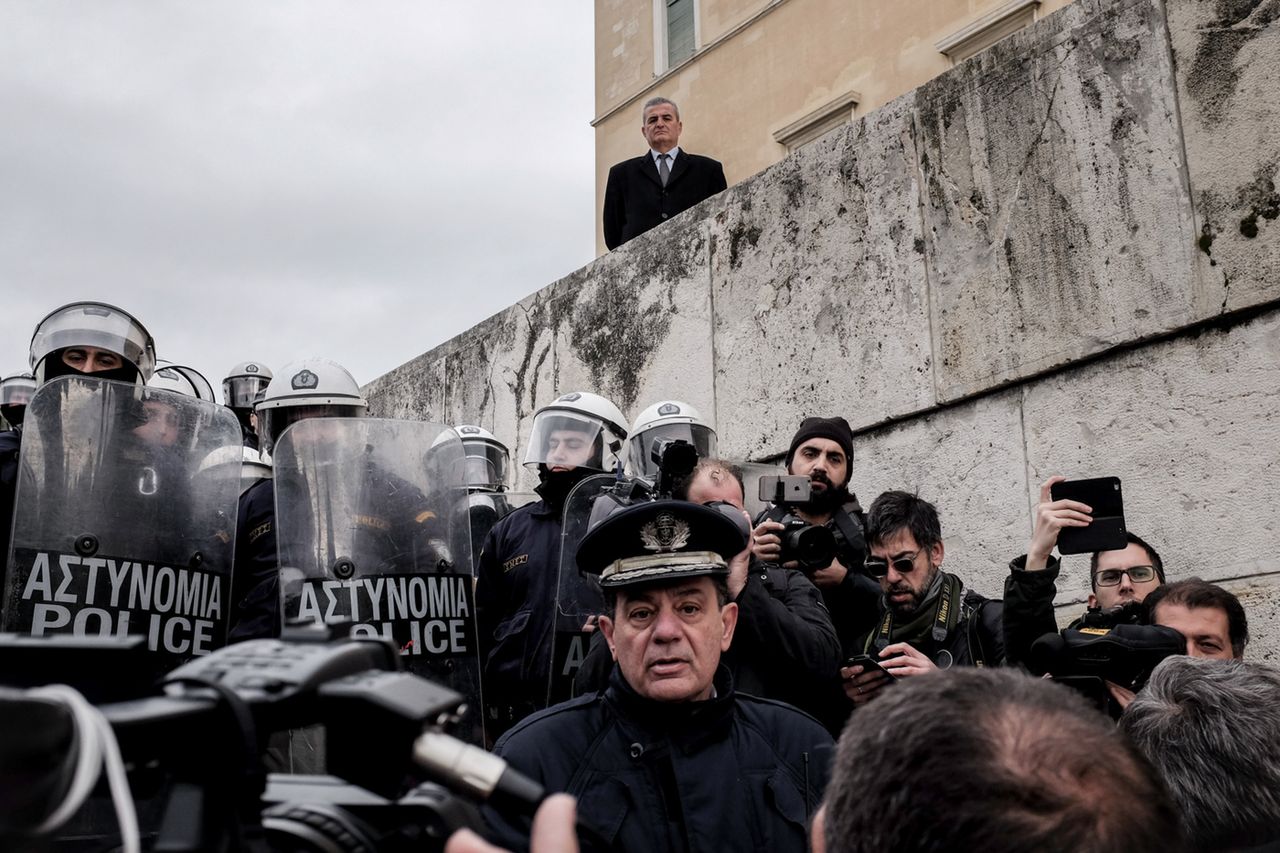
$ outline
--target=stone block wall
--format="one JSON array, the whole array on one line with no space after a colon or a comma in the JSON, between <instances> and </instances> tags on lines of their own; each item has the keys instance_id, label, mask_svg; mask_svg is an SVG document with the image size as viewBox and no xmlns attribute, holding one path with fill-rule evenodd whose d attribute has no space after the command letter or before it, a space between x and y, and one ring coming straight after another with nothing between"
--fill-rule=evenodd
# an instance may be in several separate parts
<instances>
[{"instance_id":1,"label":"stone block wall","mask_svg":"<svg viewBox=\"0 0 1280 853\"><path fill-rule=\"evenodd\" d=\"M1270 0L1079 0L984 53L529 297L366 386L374 415L482 424L508 443L518 463L534 410L568 390L593 390L612 398L630 418L659 398L685 399L715 422L724 457L765 464L779 458L804 415L842 413L858 431L852 486L866 502L889 487L919 490L942 512L948 564L984 593L998 595L1009 558L1024 550L1039 484L1051 474L1122 477L1129 525L1159 547L1173 578L1198 574L1241 593L1253 619L1256 658L1280 655L1280 556L1280 6ZM1087 591L1087 562L1069 558L1058 595L1064 619L1078 611Z\"/></svg>"}]
</instances>

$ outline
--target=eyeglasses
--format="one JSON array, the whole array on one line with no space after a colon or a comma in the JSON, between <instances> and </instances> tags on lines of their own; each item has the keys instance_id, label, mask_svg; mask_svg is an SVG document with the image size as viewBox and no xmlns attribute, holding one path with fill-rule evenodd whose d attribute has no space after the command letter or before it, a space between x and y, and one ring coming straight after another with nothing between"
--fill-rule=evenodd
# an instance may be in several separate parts
<instances>
[{"instance_id":1,"label":"eyeglasses","mask_svg":"<svg viewBox=\"0 0 1280 853\"><path fill-rule=\"evenodd\" d=\"M909 574L915 567L915 559L924 548L923 547L907 555L897 557L891 560L875 557L868 557L864 562L865 569L870 576L878 578L887 576L890 566L899 574Z\"/></svg>"},{"instance_id":2,"label":"eyeglasses","mask_svg":"<svg viewBox=\"0 0 1280 853\"><path fill-rule=\"evenodd\" d=\"M1141 565L1122 569L1105 569L1097 572L1094 576L1094 581L1097 586L1115 586L1120 583L1122 575L1127 575L1132 583L1144 583L1153 580L1157 574L1155 568L1149 565Z\"/></svg>"}]
</instances>

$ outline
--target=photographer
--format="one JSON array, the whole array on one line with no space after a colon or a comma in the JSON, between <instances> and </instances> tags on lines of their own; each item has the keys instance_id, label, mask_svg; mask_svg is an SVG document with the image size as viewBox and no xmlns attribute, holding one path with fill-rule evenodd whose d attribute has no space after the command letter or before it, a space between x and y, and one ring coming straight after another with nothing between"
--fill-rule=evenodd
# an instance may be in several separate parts
<instances>
[{"instance_id":1,"label":"photographer","mask_svg":"<svg viewBox=\"0 0 1280 853\"><path fill-rule=\"evenodd\" d=\"M883 595L880 618L855 648L879 664L852 664L841 669L846 696L858 706L868 702L896 679L921 675L953 666L996 666L1005 662L1000 601L990 601L965 587L959 576L942 571L944 549L936 507L919 497L899 490L881 494L872 504L867 522L867 540L870 552L866 562L867 572L878 578Z\"/></svg>"},{"instance_id":2,"label":"photographer","mask_svg":"<svg viewBox=\"0 0 1280 853\"><path fill-rule=\"evenodd\" d=\"M1053 604L1061 560L1052 554L1062 530L1069 527L1086 527L1091 521L1091 508L1077 501L1052 499L1051 488L1066 478L1054 475L1041 486L1040 500L1035 509L1034 530L1026 553L1010 562L1010 574L1005 583L1004 630L1010 663L1025 663L1032 643L1042 635L1058 631ZM1124 549L1094 552L1090 561L1091 585L1086 614L1074 621L1070 627L1077 627L1088 618L1092 622L1142 619L1136 606L1165 581L1163 564L1155 549L1133 533L1126 533L1127 545Z\"/></svg>"},{"instance_id":3,"label":"photographer","mask_svg":"<svg viewBox=\"0 0 1280 853\"><path fill-rule=\"evenodd\" d=\"M806 503L780 504L776 502L756 518L752 536L753 574L760 574L760 564L780 565L785 569L801 569L800 564L783 551L784 518L829 528L836 539L836 557L827 565L804 569L809 579L821 592L843 647L848 649L876 615L876 603L879 593L876 583L860 573L866 557L865 516L855 497L848 488L851 475L852 433L846 419L837 416L829 418L811 417L804 420L792 439L785 461L787 474L809 478L810 498Z\"/></svg>"}]
</instances>

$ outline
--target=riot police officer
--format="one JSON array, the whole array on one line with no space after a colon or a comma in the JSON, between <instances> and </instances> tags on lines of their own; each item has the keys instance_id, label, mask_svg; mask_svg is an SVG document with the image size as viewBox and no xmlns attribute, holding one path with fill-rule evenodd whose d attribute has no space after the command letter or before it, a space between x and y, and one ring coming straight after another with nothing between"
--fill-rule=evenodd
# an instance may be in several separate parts
<instances>
[{"instance_id":1,"label":"riot police officer","mask_svg":"<svg viewBox=\"0 0 1280 853\"><path fill-rule=\"evenodd\" d=\"M461 441L466 459L464 477L469 493L499 493L507 490L507 473L509 465L509 450L489 431L473 424L464 424L453 427Z\"/></svg>"},{"instance_id":2,"label":"riot police officer","mask_svg":"<svg viewBox=\"0 0 1280 853\"><path fill-rule=\"evenodd\" d=\"M280 615L277 542L275 528L275 482L269 478L258 481L241 496L238 515L233 590L234 604L232 609L229 642L279 635ZM356 381L345 368L328 359L309 358L286 365L279 376L272 377L256 410L264 450L269 452L287 428L302 419L326 417L363 417L368 407Z\"/></svg>"},{"instance_id":3,"label":"riot police officer","mask_svg":"<svg viewBox=\"0 0 1280 853\"><path fill-rule=\"evenodd\" d=\"M540 500L512 512L500 521L486 537L479 563L476 594L487 719L486 734L495 736L545 703L550 671L552 635L556 602L564 503L573 487L588 476L619 470L627 432L623 413L609 400L590 392L571 392L536 411L523 465L538 472Z\"/></svg>"},{"instance_id":4,"label":"riot police officer","mask_svg":"<svg viewBox=\"0 0 1280 853\"><path fill-rule=\"evenodd\" d=\"M650 406L637 417L629 434L628 468L631 474L652 482L658 474L659 460L654 458L654 452L664 441L683 441L693 446L699 459L715 458L717 451L717 438L715 430L704 420L696 408L682 401L664 400Z\"/></svg>"},{"instance_id":5,"label":"riot police officer","mask_svg":"<svg viewBox=\"0 0 1280 853\"><path fill-rule=\"evenodd\" d=\"M255 404L259 395L266 389L273 376L272 371L265 365L259 362L247 361L239 363L232 368L222 382L224 404L233 411L240 422L244 437L244 445L255 450L260 450L260 435L255 413Z\"/></svg>"},{"instance_id":6,"label":"riot police officer","mask_svg":"<svg viewBox=\"0 0 1280 853\"><path fill-rule=\"evenodd\" d=\"M467 522L471 534L472 554L476 562L473 572L478 569L478 560L483 543L496 523L518 507L537 500L536 494L510 492L507 486L510 454L508 448L489 431L474 424L456 425L453 430L461 440L464 453L463 480L466 484L467 498L466 506Z\"/></svg>"},{"instance_id":7,"label":"riot police officer","mask_svg":"<svg viewBox=\"0 0 1280 853\"><path fill-rule=\"evenodd\" d=\"M65 305L50 313L37 324L30 345L29 355L35 387L57 376L93 374L101 378L144 384L151 376L156 363L155 346L151 335L137 319L121 309L105 303L83 301ZM7 561L12 523L21 439L20 430L0 433L0 562Z\"/></svg>"},{"instance_id":8,"label":"riot police officer","mask_svg":"<svg viewBox=\"0 0 1280 853\"><path fill-rule=\"evenodd\" d=\"M13 430L20 431L25 412L25 408L36 388L34 377L30 373L11 376L0 381L0 418Z\"/></svg>"}]
</instances>

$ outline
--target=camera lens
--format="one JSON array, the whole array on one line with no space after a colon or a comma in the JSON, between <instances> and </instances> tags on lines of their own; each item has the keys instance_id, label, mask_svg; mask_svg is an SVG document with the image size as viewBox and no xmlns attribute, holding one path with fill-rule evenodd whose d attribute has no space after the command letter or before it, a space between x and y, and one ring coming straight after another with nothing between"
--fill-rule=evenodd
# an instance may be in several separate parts
<instances>
[{"instance_id":1,"label":"camera lens","mask_svg":"<svg viewBox=\"0 0 1280 853\"><path fill-rule=\"evenodd\" d=\"M829 566L835 557L837 547L833 532L825 526L805 525L796 529L788 530L784 538L783 549L788 558L797 560L802 567L808 570L820 569Z\"/></svg>"}]
</instances>

